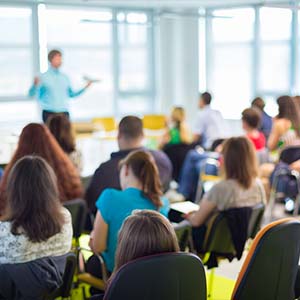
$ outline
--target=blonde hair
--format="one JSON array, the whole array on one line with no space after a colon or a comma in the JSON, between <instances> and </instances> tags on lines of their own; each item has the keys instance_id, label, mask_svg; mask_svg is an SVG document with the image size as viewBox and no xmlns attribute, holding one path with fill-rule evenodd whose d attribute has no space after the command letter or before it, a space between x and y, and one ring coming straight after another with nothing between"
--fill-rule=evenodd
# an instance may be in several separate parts
<instances>
[{"instance_id":1,"label":"blonde hair","mask_svg":"<svg viewBox=\"0 0 300 300\"><path fill-rule=\"evenodd\" d=\"M175 122L178 127L179 127L181 123L185 120L185 112L184 108L180 107L174 107L171 113L171 117L174 122Z\"/></svg>"}]
</instances>

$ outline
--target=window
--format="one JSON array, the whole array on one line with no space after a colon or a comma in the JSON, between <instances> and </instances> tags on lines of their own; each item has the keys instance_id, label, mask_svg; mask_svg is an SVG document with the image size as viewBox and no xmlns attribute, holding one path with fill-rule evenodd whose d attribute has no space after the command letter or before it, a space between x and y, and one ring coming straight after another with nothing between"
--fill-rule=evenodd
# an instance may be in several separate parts
<instances>
[{"instance_id":1,"label":"window","mask_svg":"<svg viewBox=\"0 0 300 300\"><path fill-rule=\"evenodd\" d=\"M290 73L291 63L290 59L291 55L291 42L290 44L291 37L292 13L290 9L272 8L265 8L260 8L260 37L261 41L260 46L260 61L261 63L259 67L259 86L258 86L260 93L265 93L266 91L270 91L280 93L287 93L290 89L290 80L291 82Z\"/></svg>"},{"instance_id":2,"label":"window","mask_svg":"<svg viewBox=\"0 0 300 300\"><path fill-rule=\"evenodd\" d=\"M96 116L113 114L113 88L112 43L112 12L108 10L100 10L66 9L47 6L45 11L46 23L46 32L47 50L57 48L62 50L64 60L62 69L70 78L74 90L77 90L84 86L86 77L93 79L99 79L100 82L94 84L82 95L74 101L70 100L72 117L76 119L80 118L85 119Z\"/></svg>"},{"instance_id":3,"label":"window","mask_svg":"<svg viewBox=\"0 0 300 300\"><path fill-rule=\"evenodd\" d=\"M32 12L30 8L17 8L0 6L0 79L0 97L4 99L8 99L8 97L26 97L30 85L32 81L33 73L32 46L32 35L31 18Z\"/></svg>"},{"instance_id":4,"label":"window","mask_svg":"<svg viewBox=\"0 0 300 300\"><path fill-rule=\"evenodd\" d=\"M242 110L249 105L249 101L252 96L252 42L254 38L254 10L250 8L244 8L242 9L220 10L214 10L212 14L213 16L211 23L212 32L211 43L211 52L209 56L212 60L207 62L210 71L207 85L209 90L212 91L214 98L212 105L216 109L220 110L225 118L234 119L239 119Z\"/></svg>"},{"instance_id":5,"label":"window","mask_svg":"<svg viewBox=\"0 0 300 300\"><path fill-rule=\"evenodd\" d=\"M118 35L118 66L119 70L118 91L118 110L121 115L132 113L142 113L149 112L154 106L150 104L153 100L152 66L151 55L151 33L152 25L147 14L143 12L127 12L121 11L117 13Z\"/></svg>"}]
</instances>

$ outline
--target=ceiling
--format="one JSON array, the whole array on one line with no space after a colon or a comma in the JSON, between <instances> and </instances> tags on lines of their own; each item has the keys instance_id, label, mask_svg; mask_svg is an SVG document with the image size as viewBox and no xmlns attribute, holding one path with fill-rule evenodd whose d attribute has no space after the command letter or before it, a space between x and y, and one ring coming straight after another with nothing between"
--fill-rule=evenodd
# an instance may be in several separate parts
<instances>
[{"instance_id":1,"label":"ceiling","mask_svg":"<svg viewBox=\"0 0 300 300\"><path fill-rule=\"evenodd\" d=\"M83 4L88 6L99 5L104 6L133 7L162 8L191 8L210 7L223 6L221 7L241 5L256 4L289 4L299 2L295 0L9 0L0 0L0 5L2 1L11 3L15 2L22 3L43 3L60 4L64 3L69 4Z\"/></svg>"}]
</instances>

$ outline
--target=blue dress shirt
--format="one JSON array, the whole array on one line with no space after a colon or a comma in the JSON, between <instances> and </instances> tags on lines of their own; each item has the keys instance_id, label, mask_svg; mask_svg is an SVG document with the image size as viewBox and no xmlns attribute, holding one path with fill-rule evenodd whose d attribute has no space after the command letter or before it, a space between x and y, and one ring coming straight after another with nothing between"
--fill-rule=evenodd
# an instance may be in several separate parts
<instances>
[{"instance_id":1,"label":"blue dress shirt","mask_svg":"<svg viewBox=\"0 0 300 300\"><path fill-rule=\"evenodd\" d=\"M40 76L40 82L37 86L33 85L29 91L29 96L32 97L36 96L41 105L42 110L44 110L57 113L62 112L68 112L69 108L68 99L76 97L80 95L84 92L85 88L83 88L78 91L74 91L71 87L69 78L58 69L51 67L47 71Z\"/></svg>"}]
</instances>

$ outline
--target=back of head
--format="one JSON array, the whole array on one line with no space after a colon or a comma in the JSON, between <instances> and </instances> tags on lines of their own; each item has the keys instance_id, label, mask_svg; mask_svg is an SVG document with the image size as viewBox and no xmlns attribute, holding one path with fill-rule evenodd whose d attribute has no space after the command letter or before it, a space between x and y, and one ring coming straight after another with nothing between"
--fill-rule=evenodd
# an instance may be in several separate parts
<instances>
[{"instance_id":1,"label":"back of head","mask_svg":"<svg viewBox=\"0 0 300 300\"><path fill-rule=\"evenodd\" d=\"M5 193L7 181L7 178L14 164L21 158L27 155L37 155L46 160L48 164L52 167L59 181L59 187L60 199L63 201L80 197L82 193L82 188L78 172L73 164L61 148L49 130L45 125L35 123L31 123L24 127L20 136L17 148L9 164L6 166L4 174L1 181L0 190L1 198L0 196L1 211L5 205Z\"/></svg>"},{"instance_id":2,"label":"back of head","mask_svg":"<svg viewBox=\"0 0 300 300\"><path fill-rule=\"evenodd\" d=\"M118 245L116 253L116 262L115 271L125 264L135 259L146 256L163 253L179 251L179 248L175 232L169 220L157 212L148 210L143 210L141 211L134 211L132 215L125 220L119 233Z\"/></svg>"},{"instance_id":3,"label":"back of head","mask_svg":"<svg viewBox=\"0 0 300 300\"><path fill-rule=\"evenodd\" d=\"M184 108L180 107L174 107L171 114L172 121L175 122L178 127L179 127L181 123L185 120L185 112Z\"/></svg>"},{"instance_id":4,"label":"back of head","mask_svg":"<svg viewBox=\"0 0 300 300\"><path fill-rule=\"evenodd\" d=\"M151 154L147 152L143 151L134 151L129 153L126 158L120 161L120 168L124 165L128 166L132 171L135 177L141 182L142 186L142 190L145 196L150 199L157 208L161 207L162 203L160 197L162 195L160 179L159 178L159 173L155 162Z\"/></svg>"},{"instance_id":5,"label":"back of head","mask_svg":"<svg viewBox=\"0 0 300 300\"><path fill-rule=\"evenodd\" d=\"M264 100L261 97L257 97L252 101L251 105L254 107L256 107L262 111L264 110L265 104Z\"/></svg>"},{"instance_id":6,"label":"back of head","mask_svg":"<svg viewBox=\"0 0 300 300\"><path fill-rule=\"evenodd\" d=\"M26 236L33 242L39 242L44 241L57 233L59 233L64 222L64 219L59 201L59 197L56 177L52 169L45 160L37 156L25 156L16 162L12 168L8 178L6 194L7 194L7 213L12 224L11 230L13 234L19 234L20 229L24 231Z\"/></svg>"},{"instance_id":7,"label":"back of head","mask_svg":"<svg viewBox=\"0 0 300 300\"><path fill-rule=\"evenodd\" d=\"M72 131L71 124L68 118L63 114L58 114L51 116L47 121L47 125L49 129L53 136L54 136L61 147L66 153L70 153L74 151L75 149L75 143L74 138L72 134Z\"/></svg>"},{"instance_id":8,"label":"back of head","mask_svg":"<svg viewBox=\"0 0 300 300\"><path fill-rule=\"evenodd\" d=\"M120 120L118 132L119 130L119 136L121 136L126 140L135 140L139 139L143 137L143 124L141 119L135 116L126 116L121 121Z\"/></svg>"},{"instance_id":9,"label":"back of head","mask_svg":"<svg viewBox=\"0 0 300 300\"><path fill-rule=\"evenodd\" d=\"M278 109L278 113L277 118L283 118L291 121L293 128L296 132L299 137L300 137L300 115L299 108L294 101L290 96L286 95L282 96L277 99Z\"/></svg>"},{"instance_id":10,"label":"back of head","mask_svg":"<svg viewBox=\"0 0 300 300\"><path fill-rule=\"evenodd\" d=\"M228 139L224 143L223 149L222 151L224 159L224 167L225 175L226 179L233 179L237 181L243 188L248 189L252 184L258 173L257 168L257 160L255 150L253 144L245 137L233 137Z\"/></svg>"},{"instance_id":11,"label":"back of head","mask_svg":"<svg viewBox=\"0 0 300 300\"><path fill-rule=\"evenodd\" d=\"M202 101L203 101L205 105L210 105L212 98L211 94L209 92L205 92L201 94L200 95L200 99L202 99Z\"/></svg>"},{"instance_id":12,"label":"back of head","mask_svg":"<svg viewBox=\"0 0 300 300\"><path fill-rule=\"evenodd\" d=\"M261 115L259 111L257 109L253 108L246 108L242 113L242 119L249 127L253 129L257 129L259 127L261 120Z\"/></svg>"}]
</instances>

